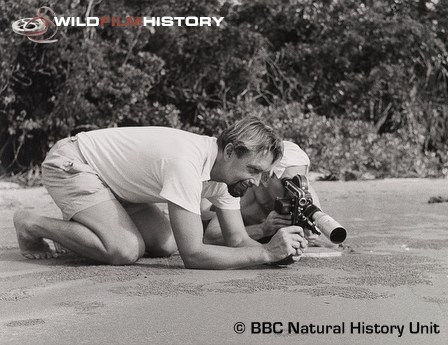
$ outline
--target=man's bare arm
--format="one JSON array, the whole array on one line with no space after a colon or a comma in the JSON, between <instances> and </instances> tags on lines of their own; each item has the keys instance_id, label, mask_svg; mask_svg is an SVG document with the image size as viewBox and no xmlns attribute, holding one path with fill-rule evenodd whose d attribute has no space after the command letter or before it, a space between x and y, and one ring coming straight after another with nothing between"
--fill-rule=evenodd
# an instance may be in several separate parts
<instances>
[{"instance_id":1,"label":"man's bare arm","mask_svg":"<svg viewBox=\"0 0 448 345\"><path fill-rule=\"evenodd\" d=\"M248 234L252 239L257 240L262 239L260 238L266 237L264 227L264 223L258 223L260 224L255 224L246 226L246 230Z\"/></svg>"},{"instance_id":2,"label":"man's bare arm","mask_svg":"<svg viewBox=\"0 0 448 345\"><path fill-rule=\"evenodd\" d=\"M226 243L223 236L221 228L217 216L214 216L210 221L205 231L204 236L204 243L211 244L221 245L225 245ZM249 225L245 227L246 231L251 239L256 240L256 241L262 238L267 236L264 227L264 222L259 224Z\"/></svg>"},{"instance_id":3,"label":"man's bare arm","mask_svg":"<svg viewBox=\"0 0 448 345\"><path fill-rule=\"evenodd\" d=\"M211 244L222 245L237 246L241 245L237 243L242 243L244 246L246 242L241 242L237 237L230 241L226 243L224 239L222 231L220 222L217 215L214 216L208 224L204 234L204 243ZM245 229L250 239L246 239L248 245L255 245L251 239L256 241L267 236L272 236L275 232L277 230L283 226L287 226L291 225L291 221L287 222L286 221L279 226L273 230L267 227L266 222L258 224L250 225L245 226ZM229 227L232 229L232 226ZM222 219L221 223L223 223Z\"/></svg>"},{"instance_id":4,"label":"man's bare arm","mask_svg":"<svg viewBox=\"0 0 448 345\"><path fill-rule=\"evenodd\" d=\"M199 216L193 213L188 211L177 205L170 202L168 204L171 224L180 254L187 268L204 269L226 269L247 267L265 263L278 261L290 254L294 254L296 250L306 246L306 241L303 237L303 231L298 227L292 227L286 228L273 239L270 243L263 245L251 240L247 235L242 234L239 240L235 237L230 240L237 244L247 243L247 245L254 244L254 246L234 247L228 247L204 244L202 240L202 224ZM226 224L230 225L232 221L227 220Z\"/></svg>"},{"instance_id":5,"label":"man's bare arm","mask_svg":"<svg viewBox=\"0 0 448 345\"><path fill-rule=\"evenodd\" d=\"M240 210L231 210L217 209L216 213L224 240L225 244L232 247L251 246L260 246L262 245L249 236L244 224Z\"/></svg>"}]
</instances>

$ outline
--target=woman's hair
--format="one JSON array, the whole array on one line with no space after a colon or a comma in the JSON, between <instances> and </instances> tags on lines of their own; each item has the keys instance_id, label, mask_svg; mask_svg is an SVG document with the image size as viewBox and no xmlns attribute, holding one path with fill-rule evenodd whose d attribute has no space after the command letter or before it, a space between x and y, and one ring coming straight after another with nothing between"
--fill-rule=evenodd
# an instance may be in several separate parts
<instances>
[{"instance_id":1,"label":"woman's hair","mask_svg":"<svg viewBox=\"0 0 448 345\"><path fill-rule=\"evenodd\" d=\"M273 157L273 163L282 157L283 153L283 145L282 141L273 129L265 124L258 118L254 116L250 116L236 122L221 133L217 140L219 150L223 150L229 143L233 145L233 148L238 158L251 152L256 154L272 152Z\"/></svg>"}]
</instances>

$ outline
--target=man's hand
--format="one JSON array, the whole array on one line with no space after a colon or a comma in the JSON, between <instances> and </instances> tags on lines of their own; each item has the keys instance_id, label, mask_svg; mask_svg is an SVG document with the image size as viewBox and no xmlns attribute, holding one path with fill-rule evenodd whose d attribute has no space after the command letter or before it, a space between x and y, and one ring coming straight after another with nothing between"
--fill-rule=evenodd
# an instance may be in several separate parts
<instances>
[{"instance_id":1,"label":"man's hand","mask_svg":"<svg viewBox=\"0 0 448 345\"><path fill-rule=\"evenodd\" d=\"M304 237L304 233L302 228L298 226L288 226L280 229L272 238L269 243L264 245L269 255L271 262L275 262L281 260L290 255L301 255L308 244L308 242Z\"/></svg>"},{"instance_id":2,"label":"man's hand","mask_svg":"<svg viewBox=\"0 0 448 345\"><path fill-rule=\"evenodd\" d=\"M276 231L280 229L280 228L287 227L291 225L292 221L291 215L282 215L278 213L275 211L271 211L263 223L262 232L263 230L263 237L267 236L271 236L276 233Z\"/></svg>"},{"instance_id":3,"label":"man's hand","mask_svg":"<svg viewBox=\"0 0 448 345\"><path fill-rule=\"evenodd\" d=\"M317 240L319 239L320 235L318 235L312 232L310 229L306 228L304 230L305 238L307 239L308 243L310 246L314 246Z\"/></svg>"}]
</instances>

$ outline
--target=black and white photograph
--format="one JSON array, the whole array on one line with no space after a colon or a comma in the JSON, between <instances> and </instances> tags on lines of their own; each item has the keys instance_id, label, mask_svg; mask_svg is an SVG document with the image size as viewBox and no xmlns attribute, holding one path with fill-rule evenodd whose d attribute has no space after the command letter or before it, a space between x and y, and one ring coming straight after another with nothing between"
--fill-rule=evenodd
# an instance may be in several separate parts
<instances>
[{"instance_id":1,"label":"black and white photograph","mask_svg":"<svg viewBox=\"0 0 448 345\"><path fill-rule=\"evenodd\" d=\"M0 0L0 345L118 344L199 345L373 345L448 345L448 0L16 0Z\"/></svg>"}]
</instances>

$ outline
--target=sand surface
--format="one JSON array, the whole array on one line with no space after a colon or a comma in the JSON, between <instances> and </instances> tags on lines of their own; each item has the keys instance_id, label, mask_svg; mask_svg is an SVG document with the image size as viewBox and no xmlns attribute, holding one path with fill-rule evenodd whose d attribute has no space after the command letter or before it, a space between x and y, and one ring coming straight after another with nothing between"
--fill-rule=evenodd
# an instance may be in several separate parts
<instances>
[{"instance_id":1,"label":"sand surface","mask_svg":"<svg viewBox=\"0 0 448 345\"><path fill-rule=\"evenodd\" d=\"M0 182L0 344L235 344L448 344L448 203L427 204L428 198L439 195L448 196L448 180L393 179L367 182L314 182L325 211L347 227L349 234L346 244L350 246L341 256L328 258L307 258L287 267L263 266L251 269L228 271L202 271L185 269L179 256L163 259L141 259L136 265L120 267L98 265L73 255L58 259L35 261L25 259L19 254L11 216L17 208L26 208L45 215L59 217L60 213L43 188L18 189ZM323 325L345 325L345 334L295 334L288 331L287 322ZM349 328L350 322L368 325L404 325L404 332L400 338L396 332L390 334L352 334ZM251 322L282 322L282 334L251 334ZM410 322L416 327L418 321L430 334L410 334ZM243 334L237 334L233 329L236 322L243 322L247 328ZM438 325L439 334L434 333L434 325Z\"/></svg>"}]
</instances>

